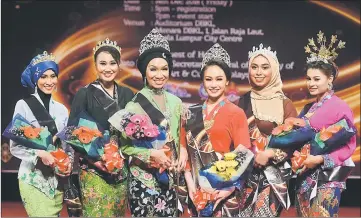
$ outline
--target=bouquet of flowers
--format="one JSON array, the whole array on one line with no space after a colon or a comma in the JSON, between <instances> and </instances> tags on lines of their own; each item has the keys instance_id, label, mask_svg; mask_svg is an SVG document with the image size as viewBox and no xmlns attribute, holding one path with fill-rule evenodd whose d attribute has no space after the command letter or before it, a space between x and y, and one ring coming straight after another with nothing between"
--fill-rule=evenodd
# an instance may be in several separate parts
<instances>
[{"instance_id":1,"label":"bouquet of flowers","mask_svg":"<svg viewBox=\"0 0 361 218\"><path fill-rule=\"evenodd\" d=\"M279 149L292 148L299 149L305 144L310 141L315 137L315 132L310 125L306 123L306 121L300 118L287 118L284 124L280 125L273 129L272 134L269 139L268 146L270 148L281 148Z\"/></svg>"},{"instance_id":2,"label":"bouquet of flowers","mask_svg":"<svg viewBox=\"0 0 361 218\"><path fill-rule=\"evenodd\" d=\"M76 151L83 155L84 155L95 161L104 161L105 165L109 172L117 173L123 166L124 158L120 155L117 143L110 141L110 135L108 130L104 130L88 115L84 112L81 112L75 120L67 124L69 125L56 135L60 138L60 139L71 145L74 149Z\"/></svg>"},{"instance_id":3,"label":"bouquet of flowers","mask_svg":"<svg viewBox=\"0 0 361 218\"><path fill-rule=\"evenodd\" d=\"M2 135L21 145L28 148L48 151L54 156L55 160L55 169L59 174L66 173L70 160L67 154L61 148L56 148L53 144L53 138L47 127L36 127L29 122L22 116L20 114L16 114L11 123L8 125Z\"/></svg>"},{"instance_id":4,"label":"bouquet of flowers","mask_svg":"<svg viewBox=\"0 0 361 218\"><path fill-rule=\"evenodd\" d=\"M131 139L133 145L139 147L151 149L163 149L167 157L172 158L172 151L170 147L167 143L167 131L166 126L158 125L160 126L154 125L148 115L139 113L138 114L136 109L135 109L130 112L129 108L120 111L116 114L117 118L116 120L120 120L120 123L112 124L121 132L126 135L127 138ZM169 183L169 178L167 173L164 168L160 167L157 163L151 161L150 166L151 167L159 169L156 173L156 178L160 183L167 184Z\"/></svg>"},{"instance_id":5,"label":"bouquet of flowers","mask_svg":"<svg viewBox=\"0 0 361 218\"><path fill-rule=\"evenodd\" d=\"M202 216L210 216L213 211L213 203L216 197L211 194L206 194L208 193L212 193L216 190L226 189L230 188L234 186L240 188L246 180L251 172L253 164L253 160L254 154L250 150L246 149L241 149L243 150L225 153L223 159L213 162L207 165L200 169L199 174L199 184L201 189L196 192L194 205L197 205L197 208ZM201 190L205 190L207 193L205 193Z\"/></svg>"},{"instance_id":6,"label":"bouquet of flowers","mask_svg":"<svg viewBox=\"0 0 361 218\"><path fill-rule=\"evenodd\" d=\"M356 134L356 130L353 124L347 117L341 119L336 123L326 128L323 128L317 132L308 124L302 119L296 118L286 119L285 124L279 126L274 129L272 133L273 135L269 142L268 147L277 148L284 148L291 147L297 150L301 148L301 152L296 151L294 154L295 158L291 159L293 172L299 172L298 170L308 155L320 155L329 153L345 145L350 138Z\"/></svg>"}]
</instances>

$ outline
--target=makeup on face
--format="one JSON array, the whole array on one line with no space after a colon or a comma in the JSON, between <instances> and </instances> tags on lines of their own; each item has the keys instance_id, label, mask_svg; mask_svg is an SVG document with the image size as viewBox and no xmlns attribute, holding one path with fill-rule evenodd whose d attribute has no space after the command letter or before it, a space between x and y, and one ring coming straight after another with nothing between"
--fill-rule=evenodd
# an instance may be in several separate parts
<instances>
[{"instance_id":1,"label":"makeup on face","mask_svg":"<svg viewBox=\"0 0 361 218\"><path fill-rule=\"evenodd\" d=\"M150 88L160 89L163 88L169 79L169 68L168 63L165 59L161 58L154 58L149 62L147 67L146 70L146 77L147 83Z\"/></svg>"}]
</instances>

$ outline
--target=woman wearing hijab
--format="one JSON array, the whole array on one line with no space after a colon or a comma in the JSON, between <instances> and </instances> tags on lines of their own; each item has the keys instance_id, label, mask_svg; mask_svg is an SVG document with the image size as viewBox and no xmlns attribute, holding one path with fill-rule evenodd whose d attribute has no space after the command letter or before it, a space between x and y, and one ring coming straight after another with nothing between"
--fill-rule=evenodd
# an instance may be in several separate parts
<instances>
[{"instance_id":1,"label":"woman wearing hijab","mask_svg":"<svg viewBox=\"0 0 361 218\"><path fill-rule=\"evenodd\" d=\"M165 149L160 149L164 145L158 145L158 148L136 146L128 137L123 134L121 147L124 154L131 158L130 166L129 189L129 200L131 215L137 217L151 217L155 216L164 217L170 217L177 216L177 194L174 185L177 181L175 173L170 168L176 166L175 162L178 161L178 169L184 168L187 158L187 153L185 147L180 146L179 139L181 104L181 100L163 89L169 78L172 67L172 59L168 41L155 28L141 41L139 51L140 55L137 61L137 66L144 80L144 88L138 92L131 102L126 105L125 110L118 112L108 120L116 128L121 131L120 123L123 119L122 114L131 112L140 115L148 117L159 130L165 131L166 137L164 146L167 145L171 153L171 157L165 154ZM160 138L152 142L152 146L160 142ZM165 170L160 174L160 168Z\"/></svg>"},{"instance_id":2,"label":"woman wearing hijab","mask_svg":"<svg viewBox=\"0 0 361 218\"><path fill-rule=\"evenodd\" d=\"M267 142L267 138L275 127L283 123L286 118L296 116L297 112L290 99L285 96L282 90L282 81L280 76L279 63L275 51L271 51L271 47L265 48L260 44L259 48L253 47L253 50L249 52L249 80L251 87L251 91L243 95L239 101L239 105L245 112L247 116L250 132L251 141L254 146L256 155L255 160L255 167L249 179L246 183L242 198L244 207L241 213L241 217L275 217L280 215L282 208L288 208L290 206L290 202L287 190L287 184L291 174L291 167L285 160L287 153L279 149L263 149Z\"/></svg>"},{"instance_id":3,"label":"woman wearing hijab","mask_svg":"<svg viewBox=\"0 0 361 218\"><path fill-rule=\"evenodd\" d=\"M18 174L19 186L21 197L28 216L33 217L47 216L45 217L58 216L62 208L63 196L63 188L59 185L58 180L60 175L54 171L55 158L47 151L28 148L14 142L10 140L10 150L13 155L21 160L21 162ZM56 89L58 79L59 69L54 56L45 52L34 57L21 76L22 85L29 88L34 93L29 97L18 101L15 107L14 113L14 117L19 114L36 127L44 126L48 127L49 132L54 136L65 127L68 120L68 111L66 107L52 98L52 94ZM61 145L72 161L73 158L73 150L65 144ZM71 162L67 170L63 176L69 175L71 171ZM54 144L58 146L60 142L54 137Z\"/></svg>"}]
</instances>

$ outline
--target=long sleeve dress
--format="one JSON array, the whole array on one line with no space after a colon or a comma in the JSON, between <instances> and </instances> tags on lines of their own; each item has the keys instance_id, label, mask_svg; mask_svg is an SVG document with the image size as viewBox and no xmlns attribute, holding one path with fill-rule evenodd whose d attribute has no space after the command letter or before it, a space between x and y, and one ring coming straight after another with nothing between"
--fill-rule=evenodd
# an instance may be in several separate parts
<instances>
[{"instance_id":1,"label":"long sleeve dress","mask_svg":"<svg viewBox=\"0 0 361 218\"><path fill-rule=\"evenodd\" d=\"M111 174L102 171L87 161L88 160L80 156L80 166L79 179L81 192L83 212L83 216L88 217L97 217L120 216L124 216L127 204L127 178L128 172L127 167L123 167L118 174ZM133 98L134 94L129 88L122 87L115 83L114 93L113 98L104 90L99 82L96 81L84 87L79 89L74 97L71 108L69 120L70 122L74 119L83 111L89 115L104 129L110 131L112 141L118 142L119 133L116 129L112 128L108 121L109 117L113 115L117 111L124 108L127 103Z\"/></svg>"},{"instance_id":2,"label":"long sleeve dress","mask_svg":"<svg viewBox=\"0 0 361 218\"><path fill-rule=\"evenodd\" d=\"M132 216L141 217L149 217L158 216L162 217L177 216L177 198L176 191L174 187L175 182L173 177L169 175L169 185L161 184L156 177L156 173L159 169L150 166L150 159L151 149L143 147L139 147L133 144L131 139L122 133L121 140L121 152L131 160L129 166L130 170L129 185L129 203ZM180 110L182 106L181 100L177 97L168 92L164 91L166 111L161 110L153 99L153 94L149 88L145 87L137 93L133 100L126 105L125 110L139 114L147 115L153 120L157 115L157 119L168 124L166 125L168 141L173 141L175 145L174 152L178 153L179 145L180 115ZM117 127L122 119L119 112L109 119L113 126Z\"/></svg>"},{"instance_id":3,"label":"long sleeve dress","mask_svg":"<svg viewBox=\"0 0 361 218\"><path fill-rule=\"evenodd\" d=\"M223 157L224 154L232 151L241 145L247 149L251 148L247 119L243 110L239 108L227 99L222 101L207 115L206 104L193 106L189 108L191 113L190 118L182 125L181 134L181 144L187 147L189 157L188 162L185 170L191 172L196 188L200 188L199 174L199 170L208 164L218 160ZM224 216L229 217L238 216L240 209L240 205L239 192L242 187L236 187L236 189L225 201L220 203L212 214L214 216ZM189 203L189 208L192 215L199 216L193 204Z\"/></svg>"},{"instance_id":4,"label":"long sleeve dress","mask_svg":"<svg viewBox=\"0 0 361 218\"><path fill-rule=\"evenodd\" d=\"M322 155L324 160L323 164L298 176L296 182L296 207L298 216L309 217L330 217L337 216L342 191L346 189L346 180L354 165L351 159L351 156L355 150L356 146L356 135L354 135L340 147L335 150ZM336 123L342 119L348 119L353 126L353 114L351 109L346 103L331 92L318 102L313 102L305 106L299 116L308 121L310 125L314 130L319 131L323 128L326 128Z\"/></svg>"},{"instance_id":5,"label":"long sleeve dress","mask_svg":"<svg viewBox=\"0 0 361 218\"><path fill-rule=\"evenodd\" d=\"M266 169L267 177L265 174L264 170L254 168L252 174L246 184L242 194L242 200L243 208L241 214L242 217L264 216L271 217L275 217L279 216L284 206L281 203L281 199L284 204L289 204L288 200L287 185L288 181L291 177L291 166L285 161L288 153L279 151L281 154L277 159L273 160ZM240 98L238 106L244 110L248 119L253 121L249 122L249 125L251 141L254 142L261 137L267 138L271 133L273 129L278 125L273 122L261 120L254 118L250 96L250 92L247 92ZM290 99L284 98L283 102L284 116L284 120L290 117L297 117L297 112ZM276 187L271 185L268 179L277 175L282 179L278 181L273 179L272 183L282 184L282 189L277 190ZM288 151L289 154L292 151Z\"/></svg>"},{"instance_id":6,"label":"long sleeve dress","mask_svg":"<svg viewBox=\"0 0 361 218\"><path fill-rule=\"evenodd\" d=\"M25 147L13 141L10 141L10 150L13 155L21 160L20 167L18 173L19 185L21 197L27 212L29 216L58 216L62 208L63 193L61 185L59 185L58 178L53 169L44 165L35 152L38 150ZM60 131L66 126L68 119L68 110L64 105L51 98L49 102L49 114L54 120L58 131ZM16 104L14 112L14 116L19 114L36 127L40 127L39 122L34 115L27 103L23 100L19 100ZM73 150L67 145L63 143L62 147L72 160L73 158ZM39 95L37 93L32 95L45 107L45 106Z\"/></svg>"}]
</instances>

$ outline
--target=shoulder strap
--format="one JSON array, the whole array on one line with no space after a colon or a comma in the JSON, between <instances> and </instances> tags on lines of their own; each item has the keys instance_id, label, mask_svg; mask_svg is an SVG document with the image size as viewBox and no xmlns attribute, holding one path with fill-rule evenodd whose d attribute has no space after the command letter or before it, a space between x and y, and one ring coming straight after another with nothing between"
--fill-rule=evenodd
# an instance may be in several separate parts
<instances>
[{"instance_id":1,"label":"shoulder strap","mask_svg":"<svg viewBox=\"0 0 361 218\"><path fill-rule=\"evenodd\" d=\"M165 119L164 115L156 108L153 105L142 93L136 93L138 94L134 97L133 101L139 103L140 105L143 109L148 115L152 121L153 124L158 125Z\"/></svg>"},{"instance_id":2,"label":"shoulder strap","mask_svg":"<svg viewBox=\"0 0 361 218\"><path fill-rule=\"evenodd\" d=\"M50 133L54 136L58 131L54 120L50 115L49 113L45 108L39 101L35 96L31 95L29 98L25 98L24 100L28 105L35 117L39 123L40 126L47 126Z\"/></svg>"}]
</instances>

